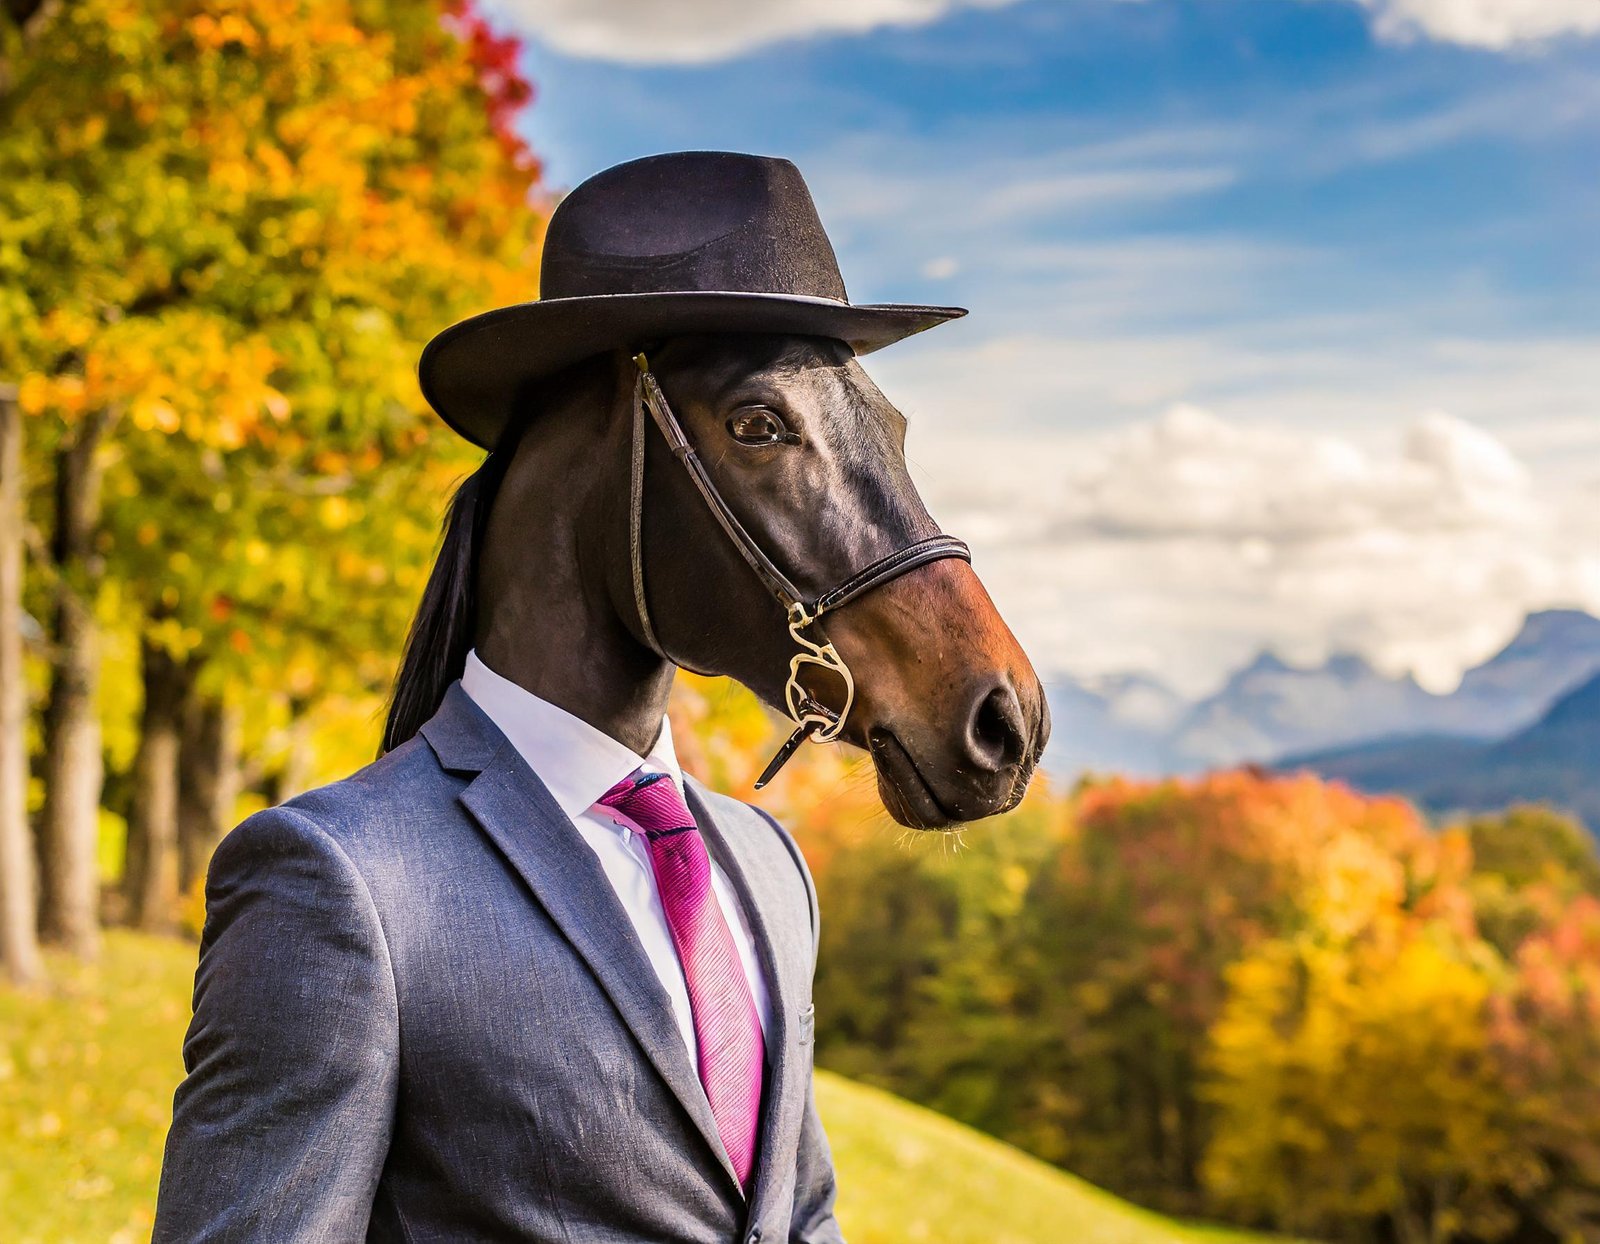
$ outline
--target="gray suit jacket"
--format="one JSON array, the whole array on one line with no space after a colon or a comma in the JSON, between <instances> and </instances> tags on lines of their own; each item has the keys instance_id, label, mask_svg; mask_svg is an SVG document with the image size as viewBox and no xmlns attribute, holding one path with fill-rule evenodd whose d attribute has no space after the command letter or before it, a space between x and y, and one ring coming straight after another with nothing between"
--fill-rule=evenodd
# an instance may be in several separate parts
<instances>
[{"instance_id":1,"label":"gray suit jacket","mask_svg":"<svg viewBox=\"0 0 1600 1244\"><path fill-rule=\"evenodd\" d=\"M748 1201L733 1173L666 995L598 861L524 760L457 684L420 735L348 779L247 819L223 841L211 865L193 1015L161 1180L155 1241L394 1241L837 1242L831 1156L812 1100L812 985L818 921L811 879L795 843L764 813L688 783L688 802L748 913L773 1003L757 1167Z\"/></svg>"}]
</instances>

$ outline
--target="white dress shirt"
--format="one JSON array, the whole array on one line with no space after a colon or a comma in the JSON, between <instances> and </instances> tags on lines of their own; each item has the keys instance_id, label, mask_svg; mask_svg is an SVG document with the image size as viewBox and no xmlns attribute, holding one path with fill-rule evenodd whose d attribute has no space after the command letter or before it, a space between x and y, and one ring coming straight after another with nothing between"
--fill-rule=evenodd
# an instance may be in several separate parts
<instances>
[{"instance_id":1,"label":"white dress shirt","mask_svg":"<svg viewBox=\"0 0 1600 1244\"><path fill-rule=\"evenodd\" d=\"M602 731L489 669L473 651L467 655L461 687L519 751L596 855L667 994L693 1063L698 1068L697 1043L685 979L662 905L646 842L596 800L637 769L668 774L682 793L683 781L666 718L651 753L644 759ZM770 1030L770 999L759 965L748 920L724 870L712 859L713 889L733 938L765 1034Z\"/></svg>"}]
</instances>

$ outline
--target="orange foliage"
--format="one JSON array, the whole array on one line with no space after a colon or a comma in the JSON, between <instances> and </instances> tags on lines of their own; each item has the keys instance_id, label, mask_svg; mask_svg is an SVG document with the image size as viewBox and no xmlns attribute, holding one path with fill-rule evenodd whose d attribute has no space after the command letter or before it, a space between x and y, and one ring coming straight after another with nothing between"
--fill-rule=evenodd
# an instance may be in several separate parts
<instances>
[{"instance_id":1,"label":"orange foliage","mask_svg":"<svg viewBox=\"0 0 1600 1244\"><path fill-rule=\"evenodd\" d=\"M1124 908L1149 958L1152 988L1170 989L1173 1007L1195 1025L1209 1023L1222 1003L1222 967L1266 935L1312 922L1348 933L1390 926L1417 902L1440 908L1455 905L1446 895L1463 870L1459 849L1430 835L1409 805L1394 799L1373 799L1308 775L1281 777L1242 769L1156 783L1117 779L1081 788L1077 802L1081 848L1061 854L1065 882L1100 888L1102 901Z\"/></svg>"},{"instance_id":2,"label":"orange foliage","mask_svg":"<svg viewBox=\"0 0 1600 1244\"><path fill-rule=\"evenodd\" d=\"M516 72L514 46L493 38L466 6L365 0L80 0L50 21L14 79L0 142L0 214L10 229L0 255L0 378L17 382L31 454L46 463L85 426L104 427L106 578L127 600L167 619L156 638L179 655L201 654L252 693L261 663L293 664L307 650L322 656L319 693L376 688L387 682L417 587L435 548L438 505L475 456L425 408L413 370L423 342L454 318L530 296L542 224L538 164L509 127L531 91Z\"/></svg>"}]
</instances>

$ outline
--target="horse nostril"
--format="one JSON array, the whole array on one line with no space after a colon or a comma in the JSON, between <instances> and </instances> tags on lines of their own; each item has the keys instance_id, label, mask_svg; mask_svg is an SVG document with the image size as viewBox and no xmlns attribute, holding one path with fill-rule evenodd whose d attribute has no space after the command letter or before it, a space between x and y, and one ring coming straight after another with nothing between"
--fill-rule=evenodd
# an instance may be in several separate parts
<instances>
[{"instance_id":1,"label":"horse nostril","mask_svg":"<svg viewBox=\"0 0 1600 1244\"><path fill-rule=\"evenodd\" d=\"M1016 692L1008 682L992 689L979 700L969 722L967 734L967 751L971 759L986 771L995 772L1021 761L1028 747L1027 731L1021 705Z\"/></svg>"}]
</instances>

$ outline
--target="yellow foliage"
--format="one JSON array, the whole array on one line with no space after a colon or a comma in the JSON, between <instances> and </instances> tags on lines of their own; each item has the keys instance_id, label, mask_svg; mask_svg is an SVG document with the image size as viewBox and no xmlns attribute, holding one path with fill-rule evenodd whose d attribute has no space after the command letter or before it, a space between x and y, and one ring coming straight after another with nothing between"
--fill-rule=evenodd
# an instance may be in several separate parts
<instances>
[{"instance_id":1,"label":"yellow foliage","mask_svg":"<svg viewBox=\"0 0 1600 1244\"><path fill-rule=\"evenodd\" d=\"M317 651L315 686L296 680L296 697L377 691L388 681L451 483L476 457L425 409L413 370L422 342L454 318L525 297L536 285L538 163L506 148L469 47L446 27L436 6L348 0L79 0L42 26L36 43L15 58L0 149L0 289L0 380L17 382L38 508L48 509L48 464L92 414L103 438L105 579L121 585L121 626L153 610L175 619L158 636L229 670L234 694L252 702L282 693L259 669ZM219 593L234 604L224 617L211 607Z\"/></svg>"},{"instance_id":2,"label":"yellow foliage","mask_svg":"<svg viewBox=\"0 0 1600 1244\"><path fill-rule=\"evenodd\" d=\"M1218 1115L1202 1169L1207 1188L1219 1207L1248 1217L1265 1216L1294 1231L1323 1232L1352 1219L1390 1218L1411 1232L1405 1238L1443 1242L1471 1233L1491 1236L1508 1225L1497 1193L1517 1176L1506 1093L1491 1054L1486 1016L1491 980L1467 948L1433 925L1352 941L1311 937L1269 940L1229 969L1227 1006L1210 1033L1208 1098Z\"/></svg>"}]
</instances>

